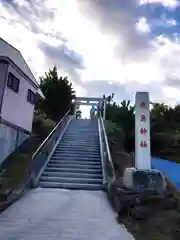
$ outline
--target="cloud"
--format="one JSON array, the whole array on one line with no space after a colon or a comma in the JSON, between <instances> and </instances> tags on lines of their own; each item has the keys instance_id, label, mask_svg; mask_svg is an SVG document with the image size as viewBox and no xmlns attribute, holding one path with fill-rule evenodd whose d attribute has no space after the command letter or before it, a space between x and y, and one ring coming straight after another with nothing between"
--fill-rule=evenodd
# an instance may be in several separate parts
<instances>
[{"instance_id":1,"label":"cloud","mask_svg":"<svg viewBox=\"0 0 180 240\"><path fill-rule=\"evenodd\" d=\"M175 100L178 97L177 93L168 95L168 91L172 93L179 88L178 82L180 59L180 49L179 34L176 29L170 36L166 30L179 25L178 19L171 15L159 13L161 17L154 17L148 10L147 5L155 5L160 4L174 9L178 7L175 1L157 1L113 0L86 0L88 1L74 0L59 1L55 0L23 0L19 1L15 0L0 0L0 21L1 37L9 42L20 50L30 66L35 76L39 77L46 71L55 64L59 69L60 74L64 75L68 75L79 95L92 96L90 95L99 97L102 93L110 94L114 91L118 101L124 98L133 100L136 90L150 91L152 100L164 101L172 101L173 95ZM161 27L161 33L156 32Z\"/></svg>"},{"instance_id":2,"label":"cloud","mask_svg":"<svg viewBox=\"0 0 180 240\"><path fill-rule=\"evenodd\" d=\"M157 18L151 20L151 30L155 29L160 28L163 30L168 29L166 28L171 28L178 25L178 23L175 19L171 18L169 18L165 15L167 14L162 14L161 17Z\"/></svg>"},{"instance_id":3,"label":"cloud","mask_svg":"<svg viewBox=\"0 0 180 240\"><path fill-rule=\"evenodd\" d=\"M51 66L56 65L61 71L62 73L62 70L65 76L67 74L70 78L70 80L74 82L76 84L82 85L82 83L80 80L78 73L78 69L82 69L84 68L83 64L82 60L83 62L82 56L77 55L77 53L75 54L72 52L68 50L67 46L66 46L63 44L56 46L51 45L44 42L39 42L39 46L40 48L46 56L47 58L47 60Z\"/></svg>"},{"instance_id":4,"label":"cloud","mask_svg":"<svg viewBox=\"0 0 180 240\"><path fill-rule=\"evenodd\" d=\"M142 32L147 33L149 33L151 31L150 26L148 23L146 18L142 17L138 20L138 21L136 25L137 25L137 29Z\"/></svg>"},{"instance_id":5,"label":"cloud","mask_svg":"<svg viewBox=\"0 0 180 240\"><path fill-rule=\"evenodd\" d=\"M135 25L139 18L140 11L137 4L135 0L123 1L115 0L107 1L109 0L101 1L103 0L97 1L93 0L91 1L79 1L80 8L83 14L93 20L100 27L101 31L107 34L115 35L118 40L118 45L114 50L114 54L119 57L124 59L122 60L125 62L133 61L141 58L143 56L148 56L151 52L153 47L149 41L149 37L148 34L143 34L139 31L137 31Z\"/></svg>"},{"instance_id":6,"label":"cloud","mask_svg":"<svg viewBox=\"0 0 180 240\"><path fill-rule=\"evenodd\" d=\"M40 48L40 50L41 48L46 55L46 56L50 58L56 62L61 62L64 67L75 69L82 69L84 68L83 63L83 57L75 52L69 49L68 48L65 44L60 44L58 47L57 45L55 46L48 44L44 42L40 42L38 43Z\"/></svg>"},{"instance_id":7,"label":"cloud","mask_svg":"<svg viewBox=\"0 0 180 240\"><path fill-rule=\"evenodd\" d=\"M168 7L173 9L179 6L180 6L180 4L178 0L140 0L140 4L160 4L164 6L164 7Z\"/></svg>"},{"instance_id":8,"label":"cloud","mask_svg":"<svg viewBox=\"0 0 180 240\"><path fill-rule=\"evenodd\" d=\"M121 101L128 98L126 89L124 85L123 84L119 84L115 83L110 84L109 81L105 80L92 80L84 83L84 88L87 89L88 89L87 94L87 95L95 97L95 96L100 97L104 94L107 96L111 94L112 92L113 94L114 92L116 101L120 102ZM101 91L98 90L101 89Z\"/></svg>"}]
</instances>

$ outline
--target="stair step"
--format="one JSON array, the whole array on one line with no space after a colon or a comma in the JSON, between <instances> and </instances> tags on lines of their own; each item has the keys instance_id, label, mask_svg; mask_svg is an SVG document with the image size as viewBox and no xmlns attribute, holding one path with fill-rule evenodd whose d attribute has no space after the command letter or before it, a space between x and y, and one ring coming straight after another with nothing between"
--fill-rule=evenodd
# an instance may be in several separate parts
<instances>
[{"instance_id":1,"label":"stair step","mask_svg":"<svg viewBox=\"0 0 180 240\"><path fill-rule=\"evenodd\" d=\"M69 164L73 165L75 164L78 165L84 165L84 166L88 165L92 165L101 166L101 162L99 161L92 161L94 162L88 161L69 161L71 160L64 161L62 160L58 162L57 161L55 162L51 162L51 160L48 164L48 166L59 166L63 164L67 164L71 165Z\"/></svg>"},{"instance_id":2,"label":"stair step","mask_svg":"<svg viewBox=\"0 0 180 240\"><path fill-rule=\"evenodd\" d=\"M77 144L78 146L76 147L82 146L82 149L85 145L85 148L93 146L92 147L92 148L96 147L100 147L100 144L96 144L94 147L88 140L86 143L82 142L77 141L79 140L74 140L72 141L67 141L63 143L64 145L60 145L57 147L61 146L59 147L64 146L62 147L71 146L75 146L75 148ZM62 142L60 143L62 144Z\"/></svg>"},{"instance_id":3,"label":"stair step","mask_svg":"<svg viewBox=\"0 0 180 240\"><path fill-rule=\"evenodd\" d=\"M100 152L98 153L95 152L94 154L94 152L90 153L82 152L84 151L78 152L74 152L66 151L62 152L64 151L54 151L56 152L52 155L55 156L69 156L74 157L72 156L77 157L77 156L80 157L78 156L87 157L98 157L100 156Z\"/></svg>"},{"instance_id":4,"label":"stair step","mask_svg":"<svg viewBox=\"0 0 180 240\"><path fill-rule=\"evenodd\" d=\"M84 148L90 148L94 149L95 148L99 148L100 146L100 144L88 145L90 144L86 145L88 144L78 144L78 142L70 143L62 143L60 142L57 147L57 149L60 148L74 147L79 148L79 147Z\"/></svg>"},{"instance_id":5,"label":"stair step","mask_svg":"<svg viewBox=\"0 0 180 240\"><path fill-rule=\"evenodd\" d=\"M59 188L79 190L102 190L102 180L103 182L101 159L100 150L100 146L98 130L98 124L97 120L78 120L74 119L70 124L65 132L63 137L56 148L51 158L43 172L42 176L40 178L40 186L46 188Z\"/></svg>"},{"instance_id":6,"label":"stair step","mask_svg":"<svg viewBox=\"0 0 180 240\"><path fill-rule=\"evenodd\" d=\"M98 174L102 174L102 169L82 169L82 168L80 169L72 168L72 166L68 166L63 168L46 167L44 171L45 172L61 172L72 173L70 172L75 173L87 173Z\"/></svg>"},{"instance_id":7,"label":"stair step","mask_svg":"<svg viewBox=\"0 0 180 240\"><path fill-rule=\"evenodd\" d=\"M96 146L100 146L100 144L99 143L95 143L93 142L95 141L91 142L89 141L85 142L83 141L81 142L77 140L67 140L63 141L63 140L58 144L62 144L63 146L63 144L67 146L68 145L74 144L73 145L76 143L78 145L82 146L86 145L87 146L91 146L92 145L93 147L93 144L94 143L94 145Z\"/></svg>"},{"instance_id":8,"label":"stair step","mask_svg":"<svg viewBox=\"0 0 180 240\"><path fill-rule=\"evenodd\" d=\"M88 144L84 144L77 142L79 141L73 141L75 142L67 143L69 142L65 143L62 143L60 142L57 147L57 148L62 147L60 148L65 147L71 147L71 146L79 148L79 147L84 148L99 148L100 146L100 144L99 143L92 145L91 143L91 146L88 142Z\"/></svg>"},{"instance_id":9,"label":"stair step","mask_svg":"<svg viewBox=\"0 0 180 240\"><path fill-rule=\"evenodd\" d=\"M99 139L97 138L92 138L94 139L90 138L83 138L79 137L75 138L69 137L63 137L62 141L61 139L62 142L72 141L75 142L73 141L78 141L78 143L87 143L85 144L92 143L90 144L98 143Z\"/></svg>"},{"instance_id":10,"label":"stair step","mask_svg":"<svg viewBox=\"0 0 180 240\"><path fill-rule=\"evenodd\" d=\"M67 143L65 144L69 143L69 144L73 143L74 144L75 143L90 146L94 144L98 145L99 143L99 139L98 141L96 140L86 139L88 140L83 139L83 141L81 140L78 139L80 138L72 138L74 139L70 138L72 139L64 139L60 142L63 143Z\"/></svg>"},{"instance_id":11,"label":"stair step","mask_svg":"<svg viewBox=\"0 0 180 240\"><path fill-rule=\"evenodd\" d=\"M66 161L67 159L67 161L72 159L73 161L77 160L78 162L78 160L91 161L99 161L99 162L101 161L100 154L98 155L94 155L90 156L86 155L77 155L79 154L72 156L74 155L66 154L68 155L60 154L56 154L52 156L51 160L55 160L58 161L62 160Z\"/></svg>"},{"instance_id":12,"label":"stair step","mask_svg":"<svg viewBox=\"0 0 180 240\"><path fill-rule=\"evenodd\" d=\"M51 163L57 164L59 163L66 162L77 163L84 164L82 163L86 164L88 163L95 164L101 164L100 158L98 159L94 159L96 160L87 158L86 159L82 158L78 159L79 158L67 158L63 159L63 158L61 159L52 159L48 162Z\"/></svg>"},{"instance_id":13,"label":"stair step","mask_svg":"<svg viewBox=\"0 0 180 240\"><path fill-rule=\"evenodd\" d=\"M98 164L94 164L88 163L90 164L77 163L73 162L75 163L48 163L47 167L57 168L61 168L72 167L78 169L76 168L80 168L81 170L81 168L85 169L89 168L88 169L90 168L91 169L97 169L97 168L101 169L101 165L100 163Z\"/></svg>"},{"instance_id":14,"label":"stair step","mask_svg":"<svg viewBox=\"0 0 180 240\"><path fill-rule=\"evenodd\" d=\"M74 135L75 136L80 135L84 136L82 135L89 136L97 136L98 138L99 134L94 131L97 129L90 129L82 131L81 130L77 132L77 129L76 131L68 130L67 130L65 134L69 136L70 135Z\"/></svg>"},{"instance_id":15,"label":"stair step","mask_svg":"<svg viewBox=\"0 0 180 240\"><path fill-rule=\"evenodd\" d=\"M64 138L74 138L72 137L77 138L78 138L83 140L87 138L90 139L98 139L99 138L99 134L91 134L85 133L87 134L82 134L78 132L77 134L71 134L66 132L63 137Z\"/></svg>"},{"instance_id":16,"label":"stair step","mask_svg":"<svg viewBox=\"0 0 180 240\"><path fill-rule=\"evenodd\" d=\"M62 183L46 182L40 182L40 186L43 188L59 188L75 190L100 190L102 189L102 185L100 184L87 184L73 183L75 184L71 183Z\"/></svg>"},{"instance_id":17,"label":"stair step","mask_svg":"<svg viewBox=\"0 0 180 240\"><path fill-rule=\"evenodd\" d=\"M71 146L66 147L56 148L55 152L61 153L62 152L78 153L89 153L87 154L94 153L99 153L100 151L100 147L96 149L94 148L78 148Z\"/></svg>"},{"instance_id":18,"label":"stair step","mask_svg":"<svg viewBox=\"0 0 180 240\"><path fill-rule=\"evenodd\" d=\"M99 161L99 162L101 161L100 156L80 156L82 155L77 156L59 155L56 155L52 156L52 157L50 161L58 161L58 162L62 160L71 161L71 160L74 161L92 161L90 162L96 161L94 162Z\"/></svg>"},{"instance_id":19,"label":"stair step","mask_svg":"<svg viewBox=\"0 0 180 240\"><path fill-rule=\"evenodd\" d=\"M81 154L82 152L90 154L89 153L95 154L99 154L100 153L100 149L97 150L93 149L94 150L88 149L90 150L86 149L87 150L83 149L68 148L70 149L67 148L67 149L60 148L62 149L57 149L56 148L55 153L64 153L77 154L77 153Z\"/></svg>"},{"instance_id":20,"label":"stair step","mask_svg":"<svg viewBox=\"0 0 180 240\"><path fill-rule=\"evenodd\" d=\"M72 144L70 145L66 144L65 146L61 146L61 145L56 148L56 150L60 151L64 150L67 151L71 150L72 151L76 151L74 152L80 151L89 152L94 151L96 152L100 150L100 145L95 147L88 146L86 147L81 146L83 145L75 146Z\"/></svg>"},{"instance_id":21,"label":"stair step","mask_svg":"<svg viewBox=\"0 0 180 240\"><path fill-rule=\"evenodd\" d=\"M52 168L56 167L59 168L63 168L70 167L78 169L78 168L81 169L101 169L101 165L99 165L101 164L97 165L85 164L87 165L78 164L74 163L74 164L63 163L63 164L50 165L50 166L48 164L48 167L54 167Z\"/></svg>"},{"instance_id":22,"label":"stair step","mask_svg":"<svg viewBox=\"0 0 180 240\"><path fill-rule=\"evenodd\" d=\"M57 172L44 172L42 176L51 176L70 178L86 178L90 179L88 178L102 179L102 175L100 174L93 173L95 174L89 173L90 174L86 173L73 173Z\"/></svg>"},{"instance_id":23,"label":"stair step","mask_svg":"<svg viewBox=\"0 0 180 240\"><path fill-rule=\"evenodd\" d=\"M57 156L56 154L52 156L51 160L59 161L62 160L72 160L70 159L74 160L78 160L91 161L100 161L100 155L95 156L75 155L76 156L70 155L58 154Z\"/></svg>"},{"instance_id":24,"label":"stair step","mask_svg":"<svg viewBox=\"0 0 180 240\"><path fill-rule=\"evenodd\" d=\"M65 138L73 138L88 139L86 138L91 139L98 139L99 138L99 134L93 134L85 133L81 133L77 132L77 134L71 134L67 132L66 132L64 136L62 137Z\"/></svg>"},{"instance_id":25,"label":"stair step","mask_svg":"<svg viewBox=\"0 0 180 240\"><path fill-rule=\"evenodd\" d=\"M69 178L52 176L43 176L40 178L40 182L50 182L65 183L73 183L88 184L102 184L102 179L91 179L83 178L85 179L81 178Z\"/></svg>"}]
</instances>

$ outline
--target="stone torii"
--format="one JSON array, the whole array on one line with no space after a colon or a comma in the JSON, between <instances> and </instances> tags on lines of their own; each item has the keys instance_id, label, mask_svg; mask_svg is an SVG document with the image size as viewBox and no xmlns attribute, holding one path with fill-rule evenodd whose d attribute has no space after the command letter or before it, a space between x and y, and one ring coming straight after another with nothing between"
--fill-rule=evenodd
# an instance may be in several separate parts
<instances>
[{"instance_id":1,"label":"stone torii","mask_svg":"<svg viewBox=\"0 0 180 240\"><path fill-rule=\"evenodd\" d=\"M76 112L76 110L78 106L82 105L86 105L90 106L94 105L99 106L101 105L102 106L101 104L103 104L103 118L105 121L106 109L106 105L107 99L105 98L88 97L87 97L77 97L75 98L74 107L74 115Z\"/></svg>"}]
</instances>

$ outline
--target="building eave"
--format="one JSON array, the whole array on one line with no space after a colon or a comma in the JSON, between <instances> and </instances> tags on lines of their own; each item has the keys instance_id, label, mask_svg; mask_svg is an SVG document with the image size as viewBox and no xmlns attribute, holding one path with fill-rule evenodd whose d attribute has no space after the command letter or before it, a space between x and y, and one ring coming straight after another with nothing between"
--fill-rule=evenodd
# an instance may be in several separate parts
<instances>
[{"instance_id":1,"label":"building eave","mask_svg":"<svg viewBox=\"0 0 180 240\"><path fill-rule=\"evenodd\" d=\"M5 56L0 56L0 61L3 61L13 65L16 69L18 69L19 72L24 76L25 76L25 77L35 88L39 88L39 85L36 81L36 83L31 79L17 66L15 62L12 61L9 57Z\"/></svg>"},{"instance_id":2,"label":"building eave","mask_svg":"<svg viewBox=\"0 0 180 240\"><path fill-rule=\"evenodd\" d=\"M37 93L40 98L45 99L45 97L43 93L40 88L38 88Z\"/></svg>"},{"instance_id":3,"label":"building eave","mask_svg":"<svg viewBox=\"0 0 180 240\"><path fill-rule=\"evenodd\" d=\"M15 57L17 61L18 59L21 61L18 61L19 64L16 64L16 66L18 65L18 69L19 67L21 71L36 85L38 85L38 83L27 63L19 50L12 45L11 44L0 37L0 42L4 43L4 51L0 53L0 56L4 56L9 58L14 62L16 62L15 59ZM11 53L9 52L13 52L13 54L9 54ZM22 64L22 69L21 67ZM10 50L11 48L11 51Z\"/></svg>"}]
</instances>

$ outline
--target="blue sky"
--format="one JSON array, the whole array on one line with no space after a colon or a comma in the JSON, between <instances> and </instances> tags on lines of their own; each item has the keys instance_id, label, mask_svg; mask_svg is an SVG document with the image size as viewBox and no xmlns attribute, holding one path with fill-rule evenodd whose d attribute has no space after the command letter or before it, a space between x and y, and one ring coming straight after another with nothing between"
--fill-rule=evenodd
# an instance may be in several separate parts
<instances>
[{"instance_id":1,"label":"blue sky","mask_svg":"<svg viewBox=\"0 0 180 240\"><path fill-rule=\"evenodd\" d=\"M55 64L58 68L60 75L68 75L73 84L78 96L92 96L99 97L103 94L110 94L114 91L116 101L118 102L124 99L134 101L135 91L149 91L151 100L173 104L178 103L180 95L180 2L175 0L88 0L0 0L0 36L20 50L37 79Z\"/></svg>"}]
</instances>

